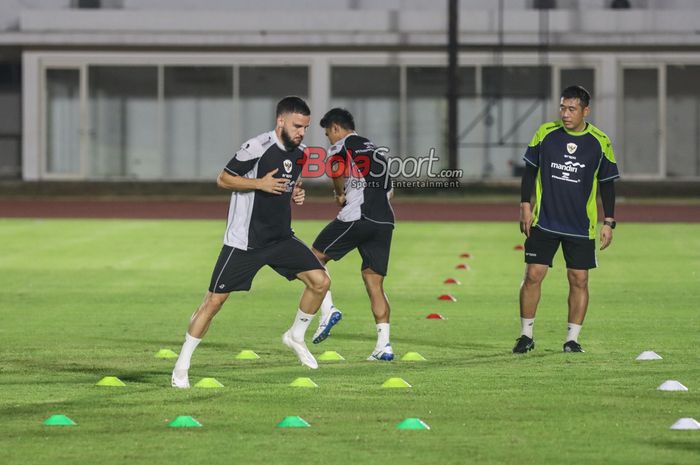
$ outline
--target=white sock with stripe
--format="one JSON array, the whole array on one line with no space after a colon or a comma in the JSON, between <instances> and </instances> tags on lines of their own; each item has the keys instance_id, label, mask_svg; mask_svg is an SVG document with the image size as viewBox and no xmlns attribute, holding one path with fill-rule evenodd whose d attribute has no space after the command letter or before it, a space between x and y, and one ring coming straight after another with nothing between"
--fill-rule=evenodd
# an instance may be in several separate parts
<instances>
[{"instance_id":1,"label":"white sock with stripe","mask_svg":"<svg viewBox=\"0 0 700 465\"><path fill-rule=\"evenodd\" d=\"M376 351L384 349L386 345L390 343L390 323L380 323L376 324L377 332L377 341L375 349Z\"/></svg>"},{"instance_id":2,"label":"white sock with stripe","mask_svg":"<svg viewBox=\"0 0 700 465\"><path fill-rule=\"evenodd\" d=\"M320 308L321 310L322 319L326 317L330 314L331 310L333 307L333 303L330 289L324 297Z\"/></svg>"},{"instance_id":3,"label":"white sock with stripe","mask_svg":"<svg viewBox=\"0 0 700 465\"><path fill-rule=\"evenodd\" d=\"M521 335L524 335L530 338L533 338L533 328L535 319L534 318L530 319L524 318L521 317Z\"/></svg>"},{"instance_id":4,"label":"white sock with stripe","mask_svg":"<svg viewBox=\"0 0 700 465\"><path fill-rule=\"evenodd\" d=\"M294 320L293 324L290 329L290 333L293 339L298 342L303 342L304 340L305 334L314 316L313 314L308 314L304 312L299 308Z\"/></svg>"},{"instance_id":5,"label":"white sock with stripe","mask_svg":"<svg viewBox=\"0 0 700 465\"><path fill-rule=\"evenodd\" d=\"M578 342L577 340L580 332L582 328L582 325L572 324L574 323L568 323L568 329L567 336L565 342L572 341Z\"/></svg>"}]
</instances>

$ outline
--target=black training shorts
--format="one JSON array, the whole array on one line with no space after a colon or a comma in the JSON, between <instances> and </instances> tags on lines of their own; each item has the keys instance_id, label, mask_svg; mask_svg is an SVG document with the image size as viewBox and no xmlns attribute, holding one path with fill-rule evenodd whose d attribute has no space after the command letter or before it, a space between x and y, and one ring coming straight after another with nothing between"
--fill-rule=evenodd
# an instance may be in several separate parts
<instances>
[{"instance_id":1,"label":"black training shorts","mask_svg":"<svg viewBox=\"0 0 700 465\"><path fill-rule=\"evenodd\" d=\"M250 289L254 277L263 266L268 265L281 275L290 280L296 279L298 273L311 270L325 268L311 250L304 243L294 236L269 246L257 249L243 250L224 245L221 251L212 275L209 291L215 293L228 293L234 291L246 291Z\"/></svg>"},{"instance_id":2,"label":"black training shorts","mask_svg":"<svg viewBox=\"0 0 700 465\"><path fill-rule=\"evenodd\" d=\"M552 267L553 259L561 243L567 268L571 269L584 270L592 269L597 267L597 262L595 246L595 240L564 235L545 231L537 227L530 228L530 235L525 242L525 262L529 264L542 264Z\"/></svg>"},{"instance_id":3,"label":"black training shorts","mask_svg":"<svg viewBox=\"0 0 700 465\"><path fill-rule=\"evenodd\" d=\"M393 225L373 222L365 219L349 222L344 222L336 219L327 225L320 233L314 242L313 247L334 260L338 260L357 247L362 258L361 270L369 269L383 276L387 275L389 257L393 230Z\"/></svg>"}]
</instances>

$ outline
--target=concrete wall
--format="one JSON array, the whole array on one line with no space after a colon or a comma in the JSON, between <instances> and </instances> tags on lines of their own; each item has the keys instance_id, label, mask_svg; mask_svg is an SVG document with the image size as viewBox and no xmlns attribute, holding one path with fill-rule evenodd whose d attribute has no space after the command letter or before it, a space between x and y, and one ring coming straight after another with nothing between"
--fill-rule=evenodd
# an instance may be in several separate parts
<instances>
[{"instance_id":1,"label":"concrete wall","mask_svg":"<svg viewBox=\"0 0 700 465\"><path fill-rule=\"evenodd\" d=\"M292 46L327 47L405 47L442 46L446 42L446 11L434 10L429 14L416 10L366 12L357 10L342 11L342 20L333 20L325 10L306 13L274 10L268 12L252 11L223 12L170 10L165 12L153 10L23 10L20 15L18 32L0 33L0 45L64 45L167 46L288 47ZM640 10L558 10L543 14L534 10L514 10L507 12L504 18L505 33L504 42L507 47L516 46L539 47L544 40L552 47L571 48L593 45L609 48L700 47L700 35L696 33L700 18L700 9L664 11ZM498 12L491 10L462 10L460 17L460 42L468 46L492 46L498 44Z\"/></svg>"}]
</instances>

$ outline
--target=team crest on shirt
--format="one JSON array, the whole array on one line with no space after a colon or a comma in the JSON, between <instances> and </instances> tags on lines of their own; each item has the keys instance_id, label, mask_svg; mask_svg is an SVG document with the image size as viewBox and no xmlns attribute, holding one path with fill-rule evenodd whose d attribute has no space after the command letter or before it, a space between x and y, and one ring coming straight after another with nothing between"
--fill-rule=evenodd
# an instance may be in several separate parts
<instances>
[{"instance_id":1,"label":"team crest on shirt","mask_svg":"<svg viewBox=\"0 0 700 465\"><path fill-rule=\"evenodd\" d=\"M284 168L287 173L290 173L292 169L292 161L288 159L285 159L283 163Z\"/></svg>"},{"instance_id":2,"label":"team crest on shirt","mask_svg":"<svg viewBox=\"0 0 700 465\"><path fill-rule=\"evenodd\" d=\"M568 143L566 147L567 150L569 154L572 154L576 152L577 148L578 148L576 144L572 143Z\"/></svg>"}]
</instances>

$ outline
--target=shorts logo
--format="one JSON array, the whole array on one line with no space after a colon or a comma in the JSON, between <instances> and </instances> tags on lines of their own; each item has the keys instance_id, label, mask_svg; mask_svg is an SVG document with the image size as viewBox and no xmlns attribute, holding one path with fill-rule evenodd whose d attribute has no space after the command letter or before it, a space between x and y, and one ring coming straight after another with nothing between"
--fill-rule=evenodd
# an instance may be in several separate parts
<instances>
[{"instance_id":1,"label":"shorts logo","mask_svg":"<svg viewBox=\"0 0 700 465\"><path fill-rule=\"evenodd\" d=\"M218 289L223 289L225 288L225 284L222 284L218 286L220 288Z\"/></svg>"},{"instance_id":2,"label":"shorts logo","mask_svg":"<svg viewBox=\"0 0 700 465\"><path fill-rule=\"evenodd\" d=\"M577 145L573 143L568 143L566 147L569 154L571 154L575 153L577 149Z\"/></svg>"},{"instance_id":3,"label":"shorts logo","mask_svg":"<svg viewBox=\"0 0 700 465\"><path fill-rule=\"evenodd\" d=\"M283 163L284 168L287 173L290 173L292 169L292 161L288 159L285 159Z\"/></svg>"}]
</instances>

